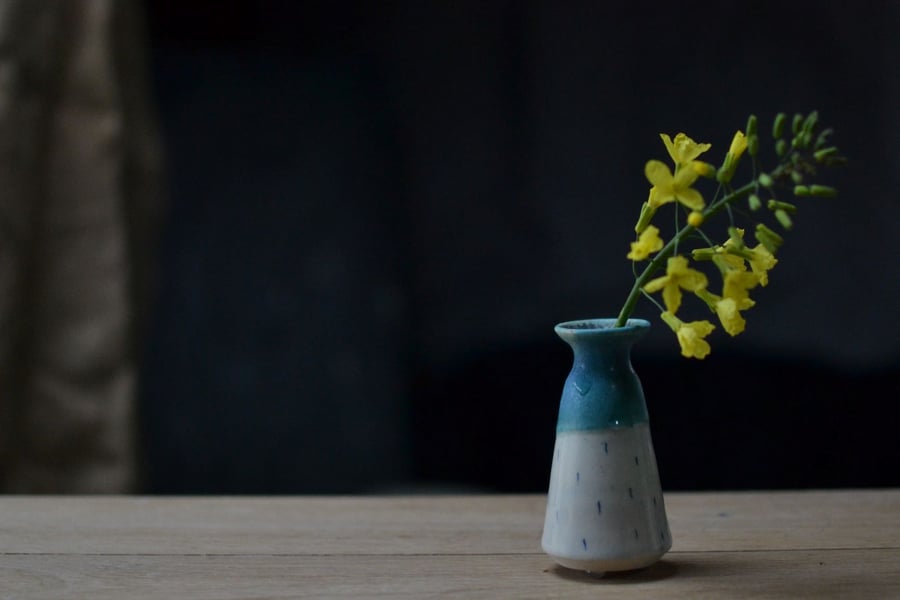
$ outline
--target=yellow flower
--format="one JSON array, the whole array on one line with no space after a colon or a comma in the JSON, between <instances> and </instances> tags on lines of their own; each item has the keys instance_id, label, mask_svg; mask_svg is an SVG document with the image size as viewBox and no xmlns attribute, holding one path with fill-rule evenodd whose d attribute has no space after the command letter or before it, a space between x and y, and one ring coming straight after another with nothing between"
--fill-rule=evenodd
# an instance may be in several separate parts
<instances>
[{"instance_id":1,"label":"yellow flower","mask_svg":"<svg viewBox=\"0 0 900 600\"><path fill-rule=\"evenodd\" d=\"M749 262L754 275L756 275L758 283L764 286L768 283L767 273L777 262L773 255L761 244L753 248L748 248L743 245L744 229L736 228L737 235L740 242L736 244L734 239L730 238L721 246L717 247L717 254L713 259L724 273L730 270L747 271L747 262Z\"/></svg>"},{"instance_id":2,"label":"yellow flower","mask_svg":"<svg viewBox=\"0 0 900 600\"><path fill-rule=\"evenodd\" d=\"M638 240L631 243L631 250L626 257L636 261L644 260L651 254L659 251L664 245L663 241L659 236L659 229L651 225L646 228L640 235Z\"/></svg>"},{"instance_id":3,"label":"yellow flower","mask_svg":"<svg viewBox=\"0 0 900 600\"><path fill-rule=\"evenodd\" d=\"M688 166L701 154L709 150L712 146L707 143L697 143L684 133L678 133L675 137L674 141L666 134L660 134L669 154L677 166Z\"/></svg>"},{"instance_id":4,"label":"yellow flower","mask_svg":"<svg viewBox=\"0 0 900 600\"><path fill-rule=\"evenodd\" d=\"M731 156L733 160L737 161L747 148L748 144L746 137L742 131L738 130L734 135L728 152Z\"/></svg>"},{"instance_id":5,"label":"yellow flower","mask_svg":"<svg viewBox=\"0 0 900 600\"><path fill-rule=\"evenodd\" d=\"M680 306L682 297L681 288L693 293L706 288L708 282L706 277L702 272L689 268L687 258L679 255L668 258L666 275L649 281L644 287L644 291L651 293L661 290L663 291L663 298L667 311L675 314Z\"/></svg>"},{"instance_id":6,"label":"yellow flower","mask_svg":"<svg viewBox=\"0 0 900 600\"><path fill-rule=\"evenodd\" d=\"M735 336L744 331L746 322L740 312L740 310L749 308L753 306L753 301L747 297L743 307L739 306L737 301L733 298L724 298L705 290L697 291L697 296L705 302L712 311L716 313L723 327L729 335Z\"/></svg>"},{"instance_id":7,"label":"yellow flower","mask_svg":"<svg viewBox=\"0 0 900 600\"><path fill-rule=\"evenodd\" d=\"M711 348L704 338L716 328L707 320L686 323L677 318L673 313L666 311L660 316L676 334L683 357L703 359L710 353Z\"/></svg>"},{"instance_id":8,"label":"yellow flower","mask_svg":"<svg viewBox=\"0 0 900 600\"><path fill-rule=\"evenodd\" d=\"M648 200L651 208L655 209L659 206L676 200L691 209L699 211L704 208L704 201L701 194L696 190L690 187L699 175L693 168L678 169L674 175L665 164L657 160L651 160L646 163L645 174L652 186Z\"/></svg>"},{"instance_id":9,"label":"yellow flower","mask_svg":"<svg viewBox=\"0 0 900 600\"><path fill-rule=\"evenodd\" d=\"M759 282L759 277L755 273L743 270L732 269L727 271L724 276L723 289L723 297L734 301L738 310L745 310L753 306L755 302L749 298L748 290L754 288Z\"/></svg>"},{"instance_id":10,"label":"yellow flower","mask_svg":"<svg viewBox=\"0 0 900 600\"><path fill-rule=\"evenodd\" d=\"M749 260L752 272L757 275L760 285L764 287L768 284L768 271L775 267L778 261L771 252L760 243L756 247L748 249L751 255Z\"/></svg>"},{"instance_id":11,"label":"yellow flower","mask_svg":"<svg viewBox=\"0 0 900 600\"><path fill-rule=\"evenodd\" d=\"M715 311L725 331L731 336L735 336L744 331L746 323L739 310L736 301L731 298L720 298L715 304Z\"/></svg>"}]
</instances>

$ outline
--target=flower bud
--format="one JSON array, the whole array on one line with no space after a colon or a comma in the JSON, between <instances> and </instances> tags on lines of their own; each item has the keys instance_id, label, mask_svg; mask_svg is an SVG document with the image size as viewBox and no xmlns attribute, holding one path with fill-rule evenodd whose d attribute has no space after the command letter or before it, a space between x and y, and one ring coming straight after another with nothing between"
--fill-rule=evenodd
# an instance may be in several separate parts
<instances>
[{"instance_id":1,"label":"flower bud","mask_svg":"<svg viewBox=\"0 0 900 600\"><path fill-rule=\"evenodd\" d=\"M815 149L819 149L827 143L827 138L833 133L833 129L827 128L820 133L817 137L815 144Z\"/></svg>"},{"instance_id":2,"label":"flower bud","mask_svg":"<svg viewBox=\"0 0 900 600\"><path fill-rule=\"evenodd\" d=\"M778 139L775 146L776 152L779 157L783 157L787 151L787 142L783 139Z\"/></svg>"},{"instance_id":3,"label":"flower bud","mask_svg":"<svg viewBox=\"0 0 900 600\"><path fill-rule=\"evenodd\" d=\"M698 211L692 211L688 216L687 220L688 224L695 228L700 227L704 221L704 217L702 213Z\"/></svg>"},{"instance_id":4,"label":"flower bud","mask_svg":"<svg viewBox=\"0 0 900 600\"><path fill-rule=\"evenodd\" d=\"M791 171L790 176L792 181L796 184L801 184L803 181L803 175L798 171Z\"/></svg>"},{"instance_id":5,"label":"flower bud","mask_svg":"<svg viewBox=\"0 0 900 600\"><path fill-rule=\"evenodd\" d=\"M755 237L770 253L774 254L783 243L783 238L779 235L763 224L757 224L755 232Z\"/></svg>"},{"instance_id":6,"label":"flower bud","mask_svg":"<svg viewBox=\"0 0 900 600\"><path fill-rule=\"evenodd\" d=\"M721 183L727 183L731 181L738 164L740 158L747 148L748 145L746 137L739 129L734 135L729 149L721 166L717 173L717 180Z\"/></svg>"},{"instance_id":7,"label":"flower bud","mask_svg":"<svg viewBox=\"0 0 900 600\"><path fill-rule=\"evenodd\" d=\"M748 198L748 206L752 211L756 211L760 209L762 205L760 198L755 194L751 194Z\"/></svg>"},{"instance_id":8,"label":"flower bud","mask_svg":"<svg viewBox=\"0 0 900 600\"><path fill-rule=\"evenodd\" d=\"M795 196L801 197L810 196L810 188L805 185L795 185L793 192Z\"/></svg>"},{"instance_id":9,"label":"flower bud","mask_svg":"<svg viewBox=\"0 0 900 600\"><path fill-rule=\"evenodd\" d=\"M735 161L740 158L743 153L747 148L748 144L747 139L744 133L738 130L733 137L728 153L732 158Z\"/></svg>"},{"instance_id":10,"label":"flower bud","mask_svg":"<svg viewBox=\"0 0 900 600\"><path fill-rule=\"evenodd\" d=\"M793 214L797 212L797 207L791 203L779 201L774 199L770 199L767 203L768 209L773 210L782 210L788 213Z\"/></svg>"},{"instance_id":11,"label":"flower bud","mask_svg":"<svg viewBox=\"0 0 900 600\"><path fill-rule=\"evenodd\" d=\"M716 175L716 168L712 164L702 161L694 160L691 164L692 168L702 177L711 178Z\"/></svg>"},{"instance_id":12,"label":"flower bud","mask_svg":"<svg viewBox=\"0 0 900 600\"><path fill-rule=\"evenodd\" d=\"M784 129L787 118L786 114L780 111L776 116L774 120L772 132L773 137L777 139L781 138L784 132Z\"/></svg>"},{"instance_id":13,"label":"flower bud","mask_svg":"<svg viewBox=\"0 0 900 600\"><path fill-rule=\"evenodd\" d=\"M697 261L704 260L711 260L717 253L715 249L711 248L700 248L692 250L692 258Z\"/></svg>"},{"instance_id":14,"label":"flower bud","mask_svg":"<svg viewBox=\"0 0 900 600\"><path fill-rule=\"evenodd\" d=\"M809 148L812 143L812 135L810 131L804 130L799 134L801 148L805 149Z\"/></svg>"},{"instance_id":15,"label":"flower bud","mask_svg":"<svg viewBox=\"0 0 900 600\"><path fill-rule=\"evenodd\" d=\"M837 196L837 189L829 186L814 184L809 187L809 193L811 196L833 198Z\"/></svg>"},{"instance_id":16,"label":"flower bud","mask_svg":"<svg viewBox=\"0 0 900 600\"><path fill-rule=\"evenodd\" d=\"M810 146L811 142L811 134L806 131L800 131L791 141L792 147L796 149L806 149Z\"/></svg>"},{"instance_id":17,"label":"flower bud","mask_svg":"<svg viewBox=\"0 0 900 600\"><path fill-rule=\"evenodd\" d=\"M757 134L757 117L752 114L748 118L746 129L746 135L749 137Z\"/></svg>"},{"instance_id":18,"label":"flower bud","mask_svg":"<svg viewBox=\"0 0 900 600\"><path fill-rule=\"evenodd\" d=\"M757 155L759 148L759 137L755 133L748 136L748 140L747 142L749 155L754 157Z\"/></svg>"},{"instance_id":19,"label":"flower bud","mask_svg":"<svg viewBox=\"0 0 900 600\"><path fill-rule=\"evenodd\" d=\"M807 116L802 125L802 130L810 133L814 130L818 120L818 111L814 110Z\"/></svg>"},{"instance_id":20,"label":"flower bud","mask_svg":"<svg viewBox=\"0 0 900 600\"><path fill-rule=\"evenodd\" d=\"M827 166L836 166L843 165L847 163L847 158L842 156L836 155L831 155L833 156L828 156L823 159L823 164Z\"/></svg>"},{"instance_id":21,"label":"flower bud","mask_svg":"<svg viewBox=\"0 0 900 600\"><path fill-rule=\"evenodd\" d=\"M640 234L646 229L655 213L655 209L651 208L649 202L644 202L642 206L638 221L634 228L636 233Z\"/></svg>"},{"instance_id":22,"label":"flower bud","mask_svg":"<svg viewBox=\"0 0 900 600\"><path fill-rule=\"evenodd\" d=\"M793 118L792 125L792 131L795 135L799 133L804 119L803 115L799 113L796 113Z\"/></svg>"},{"instance_id":23,"label":"flower bud","mask_svg":"<svg viewBox=\"0 0 900 600\"><path fill-rule=\"evenodd\" d=\"M717 170L716 177L717 181L724 184L729 183L733 175L727 168L727 158L726 163L721 167Z\"/></svg>"},{"instance_id":24,"label":"flower bud","mask_svg":"<svg viewBox=\"0 0 900 600\"><path fill-rule=\"evenodd\" d=\"M825 159L832 156L837 154L838 151L837 147L832 146L822 149L818 150L814 153L814 157L817 162L821 162Z\"/></svg>"},{"instance_id":25,"label":"flower bud","mask_svg":"<svg viewBox=\"0 0 900 600\"><path fill-rule=\"evenodd\" d=\"M779 222L786 230L790 230L792 228L793 224L791 219L787 212L781 209L777 209L774 214L776 218Z\"/></svg>"},{"instance_id":26,"label":"flower bud","mask_svg":"<svg viewBox=\"0 0 900 600\"><path fill-rule=\"evenodd\" d=\"M757 179L760 185L766 188L770 188L773 186L774 182L771 176L766 173L761 173Z\"/></svg>"}]
</instances>

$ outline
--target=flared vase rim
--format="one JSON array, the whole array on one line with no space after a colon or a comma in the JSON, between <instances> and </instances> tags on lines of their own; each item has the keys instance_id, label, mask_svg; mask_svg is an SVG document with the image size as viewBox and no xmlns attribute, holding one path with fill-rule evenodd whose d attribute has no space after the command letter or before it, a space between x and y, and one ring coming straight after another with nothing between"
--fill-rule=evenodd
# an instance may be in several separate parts
<instances>
[{"instance_id":1,"label":"flared vase rim","mask_svg":"<svg viewBox=\"0 0 900 600\"><path fill-rule=\"evenodd\" d=\"M632 318L628 319L625 325L620 327L615 326L617 319L613 318L590 318L586 319L580 319L562 322L555 325L554 329L560 335L565 334L574 335L583 334L643 332L650 327L650 322L644 319Z\"/></svg>"}]
</instances>

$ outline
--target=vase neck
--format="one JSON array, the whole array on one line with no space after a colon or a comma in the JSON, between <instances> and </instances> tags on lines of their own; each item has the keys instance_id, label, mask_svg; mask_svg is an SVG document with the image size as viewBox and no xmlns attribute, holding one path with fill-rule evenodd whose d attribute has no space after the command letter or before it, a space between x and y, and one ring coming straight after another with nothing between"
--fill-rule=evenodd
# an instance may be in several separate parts
<instances>
[{"instance_id":1,"label":"vase neck","mask_svg":"<svg viewBox=\"0 0 900 600\"><path fill-rule=\"evenodd\" d=\"M633 345L649 328L649 322L631 319L625 327L614 327L614 319L562 323L556 327L557 334L573 349L574 363L565 386L559 415L558 430L586 430L635 425L647 420L646 408L640 383L631 366L630 352Z\"/></svg>"}]
</instances>

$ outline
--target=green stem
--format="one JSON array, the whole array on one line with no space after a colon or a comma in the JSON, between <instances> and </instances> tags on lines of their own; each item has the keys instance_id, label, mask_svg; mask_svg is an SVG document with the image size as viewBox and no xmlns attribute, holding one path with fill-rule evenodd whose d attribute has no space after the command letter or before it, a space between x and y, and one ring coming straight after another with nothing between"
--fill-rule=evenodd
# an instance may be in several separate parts
<instances>
[{"instance_id":1,"label":"green stem","mask_svg":"<svg viewBox=\"0 0 900 600\"><path fill-rule=\"evenodd\" d=\"M655 256L637 278L619 314L615 324L616 327L624 327L627 321L633 313L644 286L665 263L674 252L681 240L682 240L696 228L686 223L675 235ZM756 189L755 181L743 186L709 205L702 213L704 222L735 201L747 195Z\"/></svg>"}]
</instances>

